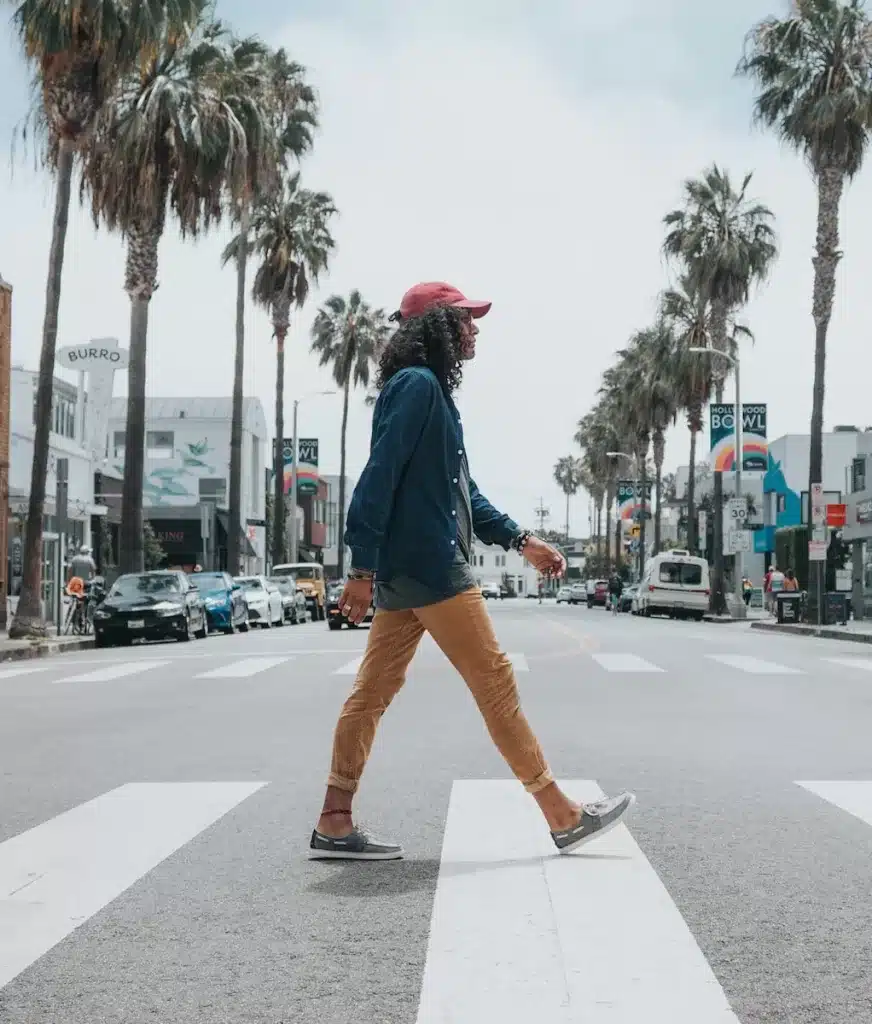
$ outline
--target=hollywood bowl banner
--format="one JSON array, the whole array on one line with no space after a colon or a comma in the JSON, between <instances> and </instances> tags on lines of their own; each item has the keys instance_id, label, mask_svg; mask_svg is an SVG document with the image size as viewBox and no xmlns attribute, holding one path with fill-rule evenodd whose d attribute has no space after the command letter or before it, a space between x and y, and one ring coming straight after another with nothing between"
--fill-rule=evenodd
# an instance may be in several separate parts
<instances>
[{"instance_id":1,"label":"hollywood bowl banner","mask_svg":"<svg viewBox=\"0 0 872 1024\"><path fill-rule=\"evenodd\" d=\"M299 496L317 493L319 476L319 439L298 438L298 454L296 471L297 479L297 492ZM292 454L293 448L291 439L285 439L283 445L284 473L284 493L289 495L291 486L292 464Z\"/></svg>"},{"instance_id":2,"label":"hollywood bowl banner","mask_svg":"<svg viewBox=\"0 0 872 1024\"><path fill-rule=\"evenodd\" d=\"M742 469L749 471L764 471L768 470L767 405L743 404L743 452ZM733 471L735 467L735 432L733 404L710 404L710 421L711 463L714 470L724 472Z\"/></svg>"},{"instance_id":3,"label":"hollywood bowl banner","mask_svg":"<svg viewBox=\"0 0 872 1024\"><path fill-rule=\"evenodd\" d=\"M638 518L642 508L642 486L631 480L619 480L617 491L617 515L619 520L630 522ZM649 481L646 485L645 506L646 511L650 514L651 510L651 503L652 485Z\"/></svg>"}]
</instances>

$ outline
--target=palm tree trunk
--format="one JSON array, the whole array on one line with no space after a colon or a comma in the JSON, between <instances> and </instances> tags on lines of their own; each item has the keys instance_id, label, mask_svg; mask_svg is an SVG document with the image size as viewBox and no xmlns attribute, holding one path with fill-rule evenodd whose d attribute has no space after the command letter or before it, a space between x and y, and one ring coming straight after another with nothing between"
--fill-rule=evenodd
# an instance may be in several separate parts
<instances>
[{"instance_id":1,"label":"palm tree trunk","mask_svg":"<svg viewBox=\"0 0 872 1024\"><path fill-rule=\"evenodd\" d=\"M607 514L606 521L606 548L605 555L607 568L611 567L612 559L612 509L615 498L615 488L614 481L610 479L607 484L606 495L606 510ZM616 565L618 558L618 546L616 540L615 547L615 559Z\"/></svg>"},{"instance_id":2,"label":"palm tree trunk","mask_svg":"<svg viewBox=\"0 0 872 1024\"><path fill-rule=\"evenodd\" d=\"M232 576L241 572L241 542L243 514L241 493L243 418L243 389L244 367L246 276L250 219L250 207L247 199L242 206L239 235L241 242L236 261L237 279L235 342L230 453L229 490L229 527L227 557L227 568Z\"/></svg>"},{"instance_id":3,"label":"palm tree trunk","mask_svg":"<svg viewBox=\"0 0 872 1024\"><path fill-rule=\"evenodd\" d=\"M816 252L814 257L813 314L815 325L815 357L812 411L810 428L809 477L809 495L812 483L822 482L822 448L823 412L825 393L825 370L827 334L832 311L837 266L842 254L838 251L839 237L839 207L844 185L844 177L841 171L826 167L818 174L818 214Z\"/></svg>"},{"instance_id":4,"label":"palm tree trunk","mask_svg":"<svg viewBox=\"0 0 872 1024\"><path fill-rule=\"evenodd\" d=\"M350 366L344 387L340 448L339 507L337 511L337 524L338 578L343 580L345 571L344 560L345 501L346 453L346 443L349 400L351 380L351 371Z\"/></svg>"},{"instance_id":5,"label":"palm tree trunk","mask_svg":"<svg viewBox=\"0 0 872 1024\"><path fill-rule=\"evenodd\" d=\"M662 506L661 501L662 479L662 470L665 454L665 441L663 430L659 427L654 431L653 442L653 454L655 466L656 507L654 525L655 530L653 554L658 554L661 548L662 520Z\"/></svg>"},{"instance_id":6,"label":"palm tree trunk","mask_svg":"<svg viewBox=\"0 0 872 1024\"><path fill-rule=\"evenodd\" d=\"M710 607L713 614L718 615L725 613L726 607L724 592L723 520L723 472L717 471L714 475L713 506L712 508L713 524L712 536L714 549L712 554L713 572Z\"/></svg>"},{"instance_id":7,"label":"palm tree trunk","mask_svg":"<svg viewBox=\"0 0 872 1024\"><path fill-rule=\"evenodd\" d=\"M9 630L10 639L44 635L45 629L41 613L42 546L45 489L48 465L58 318L75 149L71 139L60 139L57 172L57 189L46 288L46 298L35 413L33 460L23 556L23 577L17 610ZM1 509L0 514L7 515L6 509Z\"/></svg>"},{"instance_id":8,"label":"palm tree trunk","mask_svg":"<svg viewBox=\"0 0 872 1024\"><path fill-rule=\"evenodd\" d=\"M570 531L570 498L571 496L568 490L565 495L566 499L565 535L567 544L569 543Z\"/></svg>"},{"instance_id":9,"label":"palm tree trunk","mask_svg":"<svg viewBox=\"0 0 872 1024\"><path fill-rule=\"evenodd\" d=\"M691 554L695 555L699 547L699 539L697 535L697 519L695 499L695 473L696 451L697 431L691 425L690 433L689 472L687 493L688 519L687 529L688 549Z\"/></svg>"},{"instance_id":10,"label":"palm tree trunk","mask_svg":"<svg viewBox=\"0 0 872 1024\"><path fill-rule=\"evenodd\" d=\"M712 300L711 309L711 330L712 346L716 351L727 352L727 334L728 308L724 300ZM717 403L722 403L724 386L727 373L728 364L725 359L715 358L712 361L712 374L715 393Z\"/></svg>"},{"instance_id":11,"label":"palm tree trunk","mask_svg":"<svg viewBox=\"0 0 872 1024\"><path fill-rule=\"evenodd\" d=\"M129 231L125 287L131 299L127 413L125 439L125 452L120 535L120 572L125 573L143 572L144 567L143 524L143 486L145 451L145 400L148 317L150 301L156 287L159 245L164 223L163 214L154 223L135 227Z\"/></svg>"},{"instance_id":12,"label":"palm tree trunk","mask_svg":"<svg viewBox=\"0 0 872 1024\"><path fill-rule=\"evenodd\" d=\"M646 551L646 520L647 504L646 500L647 492L647 473L646 458L640 459L641 509L639 544L639 571L640 579L644 570Z\"/></svg>"},{"instance_id":13,"label":"palm tree trunk","mask_svg":"<svg viewBox=\"0 0 872 1024\"><path fill-rule=\"evenodd\" d=\"M597 500L596 511L596 548L598 561L602 560L602 508L604 499L601 495Z\"/></svg>"},{"instance_id":14,"label":"palm tree trunk","mask_svg":"<svg viewBox=\"0 0 872 1024\"><path fill-rule=\"evenodd\" d=\"M276 327L275 332L277 345L276 366L275 442L274 461L274 526L272 540L272 566L284 561L286 526L286 503L284 489L284 463L283 456L284 420L283 416L284 394L284 364L285 360L284 345L287 331L282 327ZM290 529L297 530L296 513L296 504L292 494L290 504L294 517ZM297 453L292 453L292 459L297 460ZM296 479L293 487L297 487Z\"/></svg>"}]
</instances>

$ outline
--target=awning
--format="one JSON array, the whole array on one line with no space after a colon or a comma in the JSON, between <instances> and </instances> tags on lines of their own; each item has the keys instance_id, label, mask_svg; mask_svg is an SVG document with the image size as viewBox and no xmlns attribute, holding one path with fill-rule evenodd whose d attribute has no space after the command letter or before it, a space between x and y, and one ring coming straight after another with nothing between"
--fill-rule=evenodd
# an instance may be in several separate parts
<instances>
[{"instance_id":1,"label":"awning","mask_svg":"<svg viewBox=\"0 0 872 1024\"><path fill-rule=\"evenodd\" d=\"M244 557L257 558L258 556L245 530L240 525L239 530L241 541L241 553ZM229 525L229 512L225 510L217 509L216 514L219 522L229 537L230 528Z\"/></svg>"}]
</instances>

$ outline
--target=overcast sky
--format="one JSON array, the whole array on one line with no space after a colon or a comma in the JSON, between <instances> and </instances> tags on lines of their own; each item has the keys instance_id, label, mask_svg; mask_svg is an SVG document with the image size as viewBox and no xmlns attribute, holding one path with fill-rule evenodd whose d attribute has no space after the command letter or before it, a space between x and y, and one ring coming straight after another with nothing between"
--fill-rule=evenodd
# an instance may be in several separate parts
<instances>
[{"instance_id":1,"label":"overcast sky","mask_svg":"<svg viewBox=\"0 0 872 1024\"><path fill-rule=\"evenodd\" d=\"M594 401L601 374L633 331L651 322L657 294L669 280L659 252L663 215L679 202L682 180L715 160L735 175L754 170L752 191L776 212L782 252L776 271L746 312L757 342L743 350L744 400L769 403L769 438L809 429L814 334L810 306L816 197L802 161L751 126L751 87L732 75L748 27L784 6L781 0L670 0L552 1L536 6L520 0L437 0L422 6L394 0L305 0L298 2L218 0L218 14L241 32L258 32L308 66L323 103L322 128L314 153L302 165L305 184L332 192L342 213L335 230L338 246L329 275L292 327L287 364L288 428L291 398L330 385L308 352L308 327L320 297L358 287L371 303L394 309L404 289L419 280L448 279L472 296L494 300L460 396L472 471L485 494L521 522L530 522L541 495L552 509L552 526L563 525L563 501L551 478L555 459L572 451L575 425ZM153 395L227 395L232 387L234 276L218 264L225 231L184 246L170 229L161 247L160 287L151 305L148 392ZM828 354L826 424L872 422L868 396L872 294L865 276L872 261L872 166L847 193L842 216L843 250ZM53 193L51 180L25 160L10 160L0 180L0 273L15 286L13 360L30 368L38 359ZM127 344L128 302L122 289L124 253L120 240L95 231L78 208L71 218L61 306L59 345L112 334ZM274 349L266 316L251 309L247 320L246 393L259 396L273 421ZM10 30L0 32L0 138L9 139L28 102L27 79ZM301 406L301 435L320 437L323 470L337 471L340 401L327 396ZM350 417L349 472L356 476L367 457L370 415L360 399ZM687 462L687 432L683 427L669 437L667 464ZM587 501L573 502L573 528L587 531Z\"/></svg>"}]
</instances>

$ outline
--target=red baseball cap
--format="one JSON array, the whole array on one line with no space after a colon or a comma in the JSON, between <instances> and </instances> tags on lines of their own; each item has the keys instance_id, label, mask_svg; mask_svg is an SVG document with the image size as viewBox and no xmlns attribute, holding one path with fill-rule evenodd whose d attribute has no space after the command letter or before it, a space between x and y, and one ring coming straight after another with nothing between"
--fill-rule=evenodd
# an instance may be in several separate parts
<instances>
[{"instance_id":1,"label":"red baseball cap","mask_svg":"<svg viewBox=\"0 0 872 1024\"><path fill-rule=\"evenodd\" d=\"M481 318L491 309L492 303L488 301L467 299L457 288L444 282L426 282L415 285L406 292L401 301L399 312L399 318L404 319L421 315L429 309L440 306L450 306L469 310L474 318Z\"/></svg>"}]
</instances>

